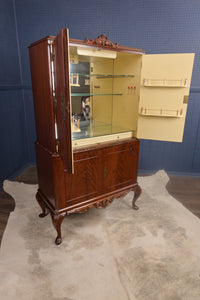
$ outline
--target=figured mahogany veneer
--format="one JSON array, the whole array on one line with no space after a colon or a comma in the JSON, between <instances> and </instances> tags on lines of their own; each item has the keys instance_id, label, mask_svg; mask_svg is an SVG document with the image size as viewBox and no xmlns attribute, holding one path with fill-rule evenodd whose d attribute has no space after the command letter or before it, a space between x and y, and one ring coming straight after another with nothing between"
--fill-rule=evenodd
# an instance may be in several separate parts
<instances>
[{"instance_id":1,"label":"figured mahogany veneer","mask_svg":"<svg viewBox=\"0 0 200 300\"><path fill-rule=\"evenodd\" d=\"M64 169L62 159L56 154L50 152L38 143L36 143L36 151L38 170L39 189L37 195L38 202L42 209L41 217L47 216L48 210L51 214L52 220L57 232L56 244L61 243L61 231L60 227L64 217L72 213L81 213L87 211L90 207L100 208L104 208L109 205L115 199L133 190L135 191L132 205L134 209L138 209L135 203L141 192L141 190L137 182L138 157L139 153L139 140L134 139L122 141L117 143L109 143L94 147L92 146L74 151L74 174L70 174Z\"/></svg>"}]
</instances>

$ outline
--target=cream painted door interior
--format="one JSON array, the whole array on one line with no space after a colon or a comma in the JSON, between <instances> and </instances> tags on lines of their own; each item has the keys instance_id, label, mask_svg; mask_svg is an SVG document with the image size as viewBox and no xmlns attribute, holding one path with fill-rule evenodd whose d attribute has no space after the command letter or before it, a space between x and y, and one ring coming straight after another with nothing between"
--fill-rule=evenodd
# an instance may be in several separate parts
<instances>
[{"instance_id":1,"label":"cream painted door interior","mask_svg":"<svg viewBox=\"0 0 200 300\"><path fill-rule=\"evenodd\" d=\"M167 141L182 142L187 109L188 98L189 94L194 58L194 53L188 54L170 54L148 55L144 55L142 59L142 66L139 103L137 133L137 137L141 139L146 139Z\"/></svg>"}]
</instances>

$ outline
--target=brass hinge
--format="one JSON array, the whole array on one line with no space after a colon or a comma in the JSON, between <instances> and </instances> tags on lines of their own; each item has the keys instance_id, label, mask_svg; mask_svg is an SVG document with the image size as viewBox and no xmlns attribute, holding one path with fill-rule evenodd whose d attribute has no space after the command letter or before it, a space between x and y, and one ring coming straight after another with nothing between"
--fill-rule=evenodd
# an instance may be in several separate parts
<instances>
[{"instance_id":1,"label":"brass hinge","mask_svg":"<svg viewBox=\"0 0 200 300\"><path fill-rule=\"evenodd\" d=\"M66 119L65 104L65 97L63 93L61 93L61 108L63 121L67 120Z\"/></svg>"},{"instance_id":2,"label":"brass hinge","mask_svg":"<svg viewBox=\"0 0 200 300\"><path fill-rule=\"evenodd\" d=\"M59 150L59 141L60 140L56 139L56 151L58 154Z\"/></svg>"},{"instance_id":3,"label":"brass hinge","mask_svg":"<svg viewBox=\"0 0 200 300\"><path fill-rule=\"evenodd\" d=\"M183 102L184 104L188 104L189 96L185 95L183 98Z\"/></svg>"},{"instance_id":4,"label":"brass hinge","mask_svg":"<svg viewBox=\"0 0 200 300\"><path fill-rule=\"evenodd\" d=\"M55 53L53 52L51 52L51 61L54 61L55 57Z\"/></svg>"},{"instance_id":5,"label":"brass hinge","mask_svg":"<svg viewBox=\"0 0 200 300\"><path fill-rule=\"evenodd\" d=\"M56 100L55 95L53 98L54 110L56 110L57 106L57 98Z\"/></svg>"}]
</instances>

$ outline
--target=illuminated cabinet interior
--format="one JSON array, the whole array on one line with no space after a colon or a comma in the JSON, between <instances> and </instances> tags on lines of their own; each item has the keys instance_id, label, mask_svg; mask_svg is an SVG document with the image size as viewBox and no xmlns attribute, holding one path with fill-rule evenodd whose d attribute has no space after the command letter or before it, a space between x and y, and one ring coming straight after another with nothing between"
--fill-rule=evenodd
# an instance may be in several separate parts
<instances>
[{"instance_id":1,"label":"illuminated cabinet interior","mask_svg":"<svg viewBox=\"0 0 200 300\"><path fill-rule=\"evenodd\" d=\"M77 46L69 46L70 52L70 77L71 93L72 115L72 135L73 145L86 144L94 141L87 139L93 137L102 136L101 141L105 135L124 133L120 136L125 136L125 132L130 135L141 138L182 142L191 78L194 56L193 54L142 55L143 53L133 53L112 51L110 56L105 50L93 51Z\"/></svg>"}]
</instances>

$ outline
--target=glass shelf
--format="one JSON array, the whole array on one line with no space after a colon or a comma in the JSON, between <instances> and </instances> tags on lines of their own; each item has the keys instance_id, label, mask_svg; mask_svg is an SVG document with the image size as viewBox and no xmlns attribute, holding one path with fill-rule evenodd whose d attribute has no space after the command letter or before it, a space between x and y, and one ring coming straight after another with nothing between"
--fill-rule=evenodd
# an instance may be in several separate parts
<instances>
[{"instance_id":1,"label":"glass shelf","mask_svg":"<svg viewBox=\"0 0 200 300\"><path fill-rule=\"evenodd\" d=\"M80 124L80 131L78 132L72 132L72 140L86 139L87 138L98 137L107 135L118 134L128 132L132 132L133 134L133 130L128 129L130 128L125 128L118 126L114 126L114 125L101 122L93 121L92 120L90 124L88 121L82 121Z\"/></svg>"},{"instance_id":2,"label":"glass shelf","mask_svg":"<svg viewBox=\"0 0 200 300\"><path fill-rule=\"evenodd\" d=\"M92 77L96 77L100 79L105 78L132 78L136 76L134 75L120 75L106 74L108 75L100 74L86 74L74 73L70 73L70 75L76 76L78 74L80 76Z\"/></svg>"},{"instance_id":3,"label":"glass shelf","mask_svg":"<svg viewBox=\"0 0 200 300\"><path fill-rule=\"evenodd\" d=\"M78 74L80 76L95 76L92 74L86 74L74 73L70 73L70 75L76 76Z\"/></svg>"},{"instance_id":4,"label":"glass shelf","mask_svg":"<svg viewBox=\"0 0 200 300\"><path fill-rule=\"evenodd\" d=\"M95 75L97 79L110 78L132 78L136 76L132 75L103 75L99 74L98 76L97 74Z\"/></svg>"},{"instance_id":5,"label":"glass shelf","mask_svg":"<svg viewBox=\"0 0 200 300\"><path fill-rule=\"evenodd\" d=\"M120 93L110 93L100 94L86 93L71 93L71 96L74 97L79 97L83 96L88 97L92 96L90 97L95 96L111 96L116 95L120 96L124 94Z\"/></svg>"}]
</instances>

